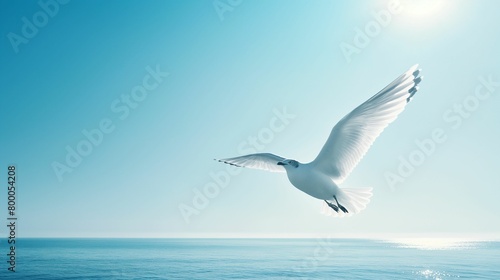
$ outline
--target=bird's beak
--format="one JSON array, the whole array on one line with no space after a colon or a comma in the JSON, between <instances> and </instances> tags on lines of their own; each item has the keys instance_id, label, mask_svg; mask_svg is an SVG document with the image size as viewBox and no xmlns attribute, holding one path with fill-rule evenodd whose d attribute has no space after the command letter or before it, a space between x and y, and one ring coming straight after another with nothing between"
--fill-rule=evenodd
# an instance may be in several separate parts
<instances>
[{"instance_id":1,"label":"bird's beak","mask_svg":"<svg viewBox=\"0 0 500 280\"><path fill-rule=\"evenodd\" d=\"M286 165L286 164L282 162L278 162L277 165L281 165L282 166Z\"/></svg>"}]
</instances>

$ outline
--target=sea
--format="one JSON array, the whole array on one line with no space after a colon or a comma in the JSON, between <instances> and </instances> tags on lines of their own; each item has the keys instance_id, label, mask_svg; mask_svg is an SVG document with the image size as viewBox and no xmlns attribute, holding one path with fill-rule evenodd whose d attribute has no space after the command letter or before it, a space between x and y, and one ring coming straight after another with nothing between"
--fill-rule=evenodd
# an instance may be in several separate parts
<instances>
[{"instance_id":1,"label":"sea","mask_svg":"<svg viewBox=\"0 0 500 280\"><path fill-rule=\"evenodd\" d=\"M15 272L8 271L9 263L8 248L4 239L0 244L1 255L3 260L0 264L0 279L201 279L205 280L214 279L437 279L500 279L500 242L453 239L395 239L389 240L345 239L320 237L316 238L284 239L250 239L240 238L218 239L80 239L24 238L16 240L16 255Z\"/></svg>"}]
</instances>

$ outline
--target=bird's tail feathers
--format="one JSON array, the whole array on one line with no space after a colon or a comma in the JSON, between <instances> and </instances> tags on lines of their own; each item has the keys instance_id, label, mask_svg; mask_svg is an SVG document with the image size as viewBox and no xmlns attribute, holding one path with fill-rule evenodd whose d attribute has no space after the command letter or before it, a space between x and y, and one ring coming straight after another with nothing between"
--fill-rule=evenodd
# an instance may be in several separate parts
<instances>
[{"instance_id":1,"label":"bird's tail feathers","mask_svg":"<svg viewBox=\"0 0 500 280\"><path fill-rule=\"evenodd\" d=\"M354 214L358 213L365 209L373 195L372 188L341 188L339 192L336 196L339 204L343 206L347 209L348 213L345 213L339 209L337 213L324 202L321 203L323 204L321 213L330 216L339 217L350 216ZM336 206L337 202L333 199L328 201Z\"/></svg>"}]
</instances>

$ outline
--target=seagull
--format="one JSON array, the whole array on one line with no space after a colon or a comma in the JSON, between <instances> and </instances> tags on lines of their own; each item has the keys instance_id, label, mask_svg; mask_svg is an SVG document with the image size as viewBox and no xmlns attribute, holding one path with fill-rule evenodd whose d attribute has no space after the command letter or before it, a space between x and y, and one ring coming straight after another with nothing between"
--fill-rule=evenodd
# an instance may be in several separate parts
<instances>
[{"instance_id":1,"label":"seagull","mask_svg":"<svg viewBox=\"0 0 500 280\"><path fill-rule=\"evenodd\" d=\"M340 186L364 156L375 140L388 125L395 120L418 90L418 85L423 78L416 64L376 94L343 117L333 128L325 144L315 159L308 163L302 163L293 159L289 159L269 153L259 153L216 160L224 163L239 167L264 170L272 172L285 172L291 184L301 191L313 197L324 201L322 214L338 217L349 216L366 208L372 196L372 188L340 188Z\"/></svg>"}]
</instances>

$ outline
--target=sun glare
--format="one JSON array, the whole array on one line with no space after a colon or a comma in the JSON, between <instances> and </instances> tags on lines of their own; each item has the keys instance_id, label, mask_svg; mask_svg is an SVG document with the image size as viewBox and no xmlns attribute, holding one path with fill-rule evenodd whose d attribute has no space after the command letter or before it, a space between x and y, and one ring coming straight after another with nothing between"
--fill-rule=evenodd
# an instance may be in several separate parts
<instances>
[{"instance_id":1,"label":"sun glare","mask_svg":"<svg viewBox=\"0 0 500 280\"><path fill-rule=\"evenodd\" d=\"M479 245L480 241L470 239L450 238L404 238L400 239L396 239L390 240L388 242L397 244L397 247L403 248L407 248L425 250L453 250L470 249L475 248Z\"/></svg>"},{"instance_id":2,"label":"sun glare","mask_svg":"<svg viewBox=\"0 0 500 280\"><path fill-rule=\"evenodd\" d=\"M445 12L448 2L443 0L401 0L401 4L404 8L404 12L408 15L419 17L430 17Z\"/></svg>"},{"instance_id":3,"label":"sun glare","mask_svg":"<svg viewBox=\"0 0 500 280\"><path fill-rule=\"evenodd\" d=\"M457 5L455 2L447 0L399 0L399 4L401 8L401 12L394 16L395 22L398 22L397 27L406 34L415 34L414 31L425 31L426 36L441 32L443 28L447 28L457 20L460 16L461 11L467 8L463 5Z\"/></svg>"}]
</instances>

